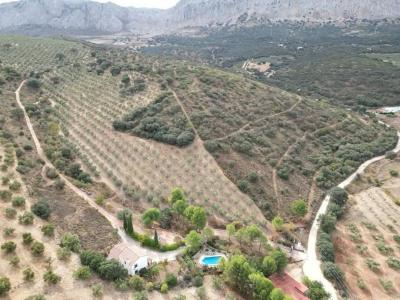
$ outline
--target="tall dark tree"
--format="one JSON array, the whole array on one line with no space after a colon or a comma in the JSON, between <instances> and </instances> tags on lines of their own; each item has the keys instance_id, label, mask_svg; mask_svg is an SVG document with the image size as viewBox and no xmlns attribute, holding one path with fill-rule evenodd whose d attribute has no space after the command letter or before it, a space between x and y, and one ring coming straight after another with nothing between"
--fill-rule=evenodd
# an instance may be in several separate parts
<instances>
[{"instance_id":1,"label":"tall dark tree","mask_svg":"<svg viewBox=\"0 0 400 300\"><path fill-rule=\"evenodd\" d=\"M159 246L159 239L158 234L156 229L154 232L154 239L155 245Z\"/></svg>"},{"instance_id":2,"label":"tall dark tree","mask_svg":"<svg viewBox=\"0 0 400 300\"><path fill-rule=\"evenodd\" d=\"M127 215L126 218L126 227L125 231L130 235L133 235L134 231L132 221L132 217L131 215Z\"/></svg>"},{"instance_id":3,"label":"tall dark tree","mask_svg":"<svg viewBox=\"0 0 400 300\"><path fill-rule=\"evenodd\" d=\"M127 218L126 214L123 214L123 227L125 232L127 232Z\"/></svg>"}]
</instances>

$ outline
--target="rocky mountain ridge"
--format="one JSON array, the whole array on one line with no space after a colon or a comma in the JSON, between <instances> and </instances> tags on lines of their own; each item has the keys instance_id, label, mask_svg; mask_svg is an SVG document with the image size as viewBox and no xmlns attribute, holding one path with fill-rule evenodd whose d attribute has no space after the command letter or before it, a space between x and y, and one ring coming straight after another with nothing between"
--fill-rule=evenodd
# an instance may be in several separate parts
<instances>
[{"instance_id":1,"label":"rocky mountain ridge","mask_svg":"<svg viewBox=\"0 0 400 300\"><path fill-rule=\"evenodd\" d=\"M247 23L263 23L273 21L338 22L348 20L369 19L373 20L386 18L391 19L400 17L400 0L254 0L182 0L174 7L168 10L127 8L110 3L102 3L78 0L21 0L17 2L6 3L0 5L0 31L17 31L22 29L45 28L56 32L77 33L114 33L125 32L150 33L161 33L174 31L186 27L219 25Z\"/></svg>"}]
</instances>

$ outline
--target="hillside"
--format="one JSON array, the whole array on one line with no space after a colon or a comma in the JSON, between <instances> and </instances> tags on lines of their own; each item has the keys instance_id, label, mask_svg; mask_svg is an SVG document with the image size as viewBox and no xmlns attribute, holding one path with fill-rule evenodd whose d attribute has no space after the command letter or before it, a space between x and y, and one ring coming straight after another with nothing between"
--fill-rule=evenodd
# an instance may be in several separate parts
<instances>
[{"instance_id":1,"label":"hillside","mask_svg":"<svg viewBox=\"0 0 400 300\"><path fill-rule=\"evenodd\" d=\"M115 132L112 127L112 122L135 108L145 106L154 100L162 91L161 79L152 68L157 62L123 52L91 49L78 43L68 42L52 39L38 39L2 37L1 57L7 58L8 63L17 66L18 70L34 70L40 74L42 85L43 110L54 108L54 116L59 121L62 132L68 138L66 142L71 143L78 149L85 167L91 174L99 176L110 186L126 197L126 205L136 209L139 204L142 209L151 205L161 205L172 189L178 186L184 188L193 203L206 204L211 211L227 219L234 219L237 214L236 210L225 199L240 202L241 220L264 222L263 216L254 203L226 178L211 155L206 151L198 139L191 146L181 149ZM110 64L118 65L123 69L122 73L128 77L128 83L122 83L122 74L112 76ZM144 90L139 91L135 89L139 81L145 84ZM50 152L56 150L53 145L46 145ZM43 142L46 140L47 131L42 131ZM27 56L27 51L33 51L37 55ZM38 126L43 121L39 117L36 121ZM58 164L54 156L54 163L62 168L62 164ZM4 48L4 44L12 45L9 49ZM32 104L40 99L31 98ZM62 60L56 58L57 53Z\"/></svg>"},{"instance_id":2,"label":"hillside","mask_svg":"<svg viewBox=\"0 0 400 300\"><path fill-rule=\"evenodd\" d=\"M0 31L36 34L105 34L126 32L145 33L164 33L179 30L186 27L201 27L238 24L239 25L249 25L265 24L271 22L285 21L315 23L340 22L367 19L371 20L386 19L392 19L400 17L400 5L398 1L394 0L377 1L373 0L363 1L358 0L344 1L327 1L305 0L296 2L289 0L280 1L270 0L266 1L252 0L239 1L233 0L183 0L174 7L167 10L127 8L108 3L100 3L89 1L48 0L22 0L17 2L6 3L0 5Z\"/></svg>"},{"instance_id":3,"label":"hillside","mask_svg":"<svg viewBox=\"0 0 400 300\"><path fill-rule=\"evenodd\" d=\"M319 202L321 194L352 172L361 161L392 148L397 136L379 124L367 123L356 116L323 102L317 102L227 72L180 62L157 60L116 50L91 49L78 43L47 39L21 39L14 37L2 37L1 55L9 65L15 65L18 69L36 71L42 86L41 99L44 111L52 107L66 141L76 146L86 169L129 198L125 205L136 206L160 205L173 187L178 186L184 188L192 202L207 206L211 216L216 214L225 219L264 223L262 214L270 219L278 213L291 218L289 203L299 198L307 199L310 210ZM132 135L115 131L115 121L119 121L119 130L132 131ZM55 146L47 145L50 159ZM26 58L25 52L37 53ZM197 138L186 138L190 132ZM63 168L54 156L54 163ZM37 126L43 121L39 116ZM32 98L32 103L39 99Z\"/></svg>"}]
</instances>

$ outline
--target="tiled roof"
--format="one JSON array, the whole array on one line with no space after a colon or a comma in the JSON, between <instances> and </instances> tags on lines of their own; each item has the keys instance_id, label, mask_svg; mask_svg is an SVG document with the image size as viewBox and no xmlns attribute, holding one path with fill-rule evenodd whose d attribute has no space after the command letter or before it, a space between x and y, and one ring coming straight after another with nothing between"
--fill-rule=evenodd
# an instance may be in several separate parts
<instances>
[{"instance_id":1,"label":"tiled roof","mask_svg":"<svg viewBox=\"0 0 400 300\"><path fill-rule=\"evenodd\" d=\"M124 264L131 265L135 263L139 258L139 256L129 248L122 244L116 244L111 250L108 256L108 258L113 259L115 259Z\"/></svg>"},{"instance_id":2,"label":"tiled roof","mask_svg":"<svg viewBox=\"0 0 400 300\"><path fill-rule=\"evenodd\" d=\"M284 273L285 274L275 274L268 278L273 282L273 283L275 287L282 289L285 293L289 295L295 300L307 300L309 299L305 294L308 289L305 285L297 281L288 274Z\"/></svg>"}]
</instances>

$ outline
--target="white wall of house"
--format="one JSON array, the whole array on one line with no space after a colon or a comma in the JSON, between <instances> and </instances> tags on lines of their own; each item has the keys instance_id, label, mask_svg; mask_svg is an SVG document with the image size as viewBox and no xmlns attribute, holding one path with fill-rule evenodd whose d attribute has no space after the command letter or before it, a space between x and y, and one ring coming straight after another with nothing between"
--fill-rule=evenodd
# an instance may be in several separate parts
<instances>
[{"instance_id":1,"label":"white wall of house","mask_svg":"<svg viewBox=\"0 0 400 300\"><path fill-rule=\"evenodd\" d=\"M140 257L135 263L131 265L131 269L129 270L128 271L129 275L133 275L138 274L139 271L143 269L148 267L149 265L149 260L147 256L143 256L145 257Z\"/></svg>"}]
</instances>

